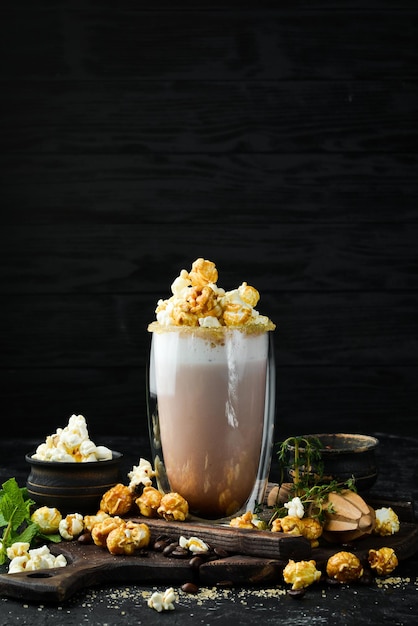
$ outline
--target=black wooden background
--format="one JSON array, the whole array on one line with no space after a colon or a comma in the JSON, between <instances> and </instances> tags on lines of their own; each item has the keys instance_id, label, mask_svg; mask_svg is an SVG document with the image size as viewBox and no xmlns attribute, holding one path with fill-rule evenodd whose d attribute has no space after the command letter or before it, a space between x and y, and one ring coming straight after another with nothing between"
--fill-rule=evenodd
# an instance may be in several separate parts
<instances>
[{"instance_id":1,"label":"black wooden background","mask_svg":"<svg viewBox=\"0 0 418 626\"><path fill-rule=\"evenodd\" d=\"M145 374L149 336L146 330L159 297L168 297L172 279L200 255L216 262L220 285L230 290L245 279L263 294L258 309L276 321L277 395L277 440L286 434L328 431L414 433L417 419L418 343L417 321L418 289L418 152L418 8L416 0L360 0L255 2L103 0L7 0L1 4L1 130L0 359L2 428L42 439L75 412L85 414L93 439L117 434L134 436L146 429Z\"/></svg>"}]
</instances>

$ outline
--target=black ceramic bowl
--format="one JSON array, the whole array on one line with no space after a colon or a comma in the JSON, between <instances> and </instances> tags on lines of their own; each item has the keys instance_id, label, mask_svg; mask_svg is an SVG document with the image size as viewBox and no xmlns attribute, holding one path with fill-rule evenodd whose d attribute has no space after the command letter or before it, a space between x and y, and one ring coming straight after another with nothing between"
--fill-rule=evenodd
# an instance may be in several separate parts
<instances>
[{"instance_id":1,"label":"black ceramic bowl","mask_svg":"<svg viewBox=\"0 0 418 626\"><path fill-rule=\"evenodd\" d=\"M78 512L82 514L95 514L99 507L101 498L104 493L120 481L120 469L122 454L118 452L112 451L112 459L92 462L55 462L38 460L31 457L33 453L27 454L25 458L31 469L26 484L29 496L40 506L56 507L62 514Z\"/></svg>"},{"instance_id":2,"label":"black ceramic bowl","mask_svg":"<svg viewBox=\"0 0 418 626\"><path fill-rule=\"evenodd\" d=\"M377 461L375 452L379 442L375 437L361 434L332 433L330 434L319 434L309 435L305 437L316 437L322 443L321 454L325 481L336 480L342 483L354 476L356 489L360 492L368 490L375 483L378 473Z\"/></svg>"}]
</instances>

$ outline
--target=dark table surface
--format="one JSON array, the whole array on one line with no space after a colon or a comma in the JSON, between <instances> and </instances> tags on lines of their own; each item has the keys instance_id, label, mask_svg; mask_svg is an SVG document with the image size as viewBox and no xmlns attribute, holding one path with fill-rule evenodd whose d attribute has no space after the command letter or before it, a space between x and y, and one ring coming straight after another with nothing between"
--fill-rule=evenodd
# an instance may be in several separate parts
<instances>
[{"instance_id":1,"label":"dark table surface","mask_svg":"<svg viewBox=\"0 0 418 626\"><path fill-rule=\"evenodd\" d=\"M147 599L154 590L164 591L168 585L109 584L85 588L61 603L48 604L0 597L0 624L54 624L67 625L88 623L93 625L134 624L210 624L234 621L240 624L342 624L415 624L418 616L418 553L400 562L398 567L389 577L377 579L371 584L332 586L321 583L309 588L301 598L295 599L286 593L286 586L280 580L265 587L201 588L197 594L187 594L175 585L178 596L174 611L158 613L147 606ZM382 433L371 433L379 438L378 460L380 469L377 481L365 498L400 502L409 521L414 521L418 503L418 438L389 436ZM40 442L29 439L8 439L3 437L0 442L0 479L2 483L13 475L20 485L24 485L29 472L23 456ZM123 478L140 457L150 458L147 438L110 437L95 443L112 443L111 447L124 453ZM274 483L276 469L274 461L271 476Z\"/></svg>"}]
</instances>

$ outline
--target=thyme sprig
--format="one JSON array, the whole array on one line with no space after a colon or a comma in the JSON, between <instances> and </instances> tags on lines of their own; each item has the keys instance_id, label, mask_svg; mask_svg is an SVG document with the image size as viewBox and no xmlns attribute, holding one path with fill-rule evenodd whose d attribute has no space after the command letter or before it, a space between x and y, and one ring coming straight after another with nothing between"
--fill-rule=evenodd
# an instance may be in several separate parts
<instances>
[{"instance_id":1,"label":"thyme sprig","mask_svg":"<svg viewBox=\"0 0 418 626\"><path fill-rule=\"evenodd\" d=\"M340 492L345 489L356 491L355 482L353 477L343 482L335 480L325 481L323 474L324 466L321 453L322 445L318 437L293 436L286 439L278 444L278 458L281 475L281 485L287 483L288 487L288 500L298 496L303 505L306 516L317 518L320 522L324 520L326 513L333 513L332 506L328 501L328 495L332 492ZM283 517L287 515L288 511L284 504L279 503L273 507L273 514L269 521L269 525L278 517ZM287 482L288 477L292 478L292 483Z\"/></svg>"},{"instance_id":2,"label":"thyme sprig","mask_svg":"<svg viewBox=\"0 0 418 626\"><path fill-rule=\"evenodd\" d=\"M289 500L296 496L300 498L307 516L318 519L318 521L323 522L326 514L334 512L332 504L328 500L328 495L333 492L340 492L345 489L356 491L354 478L351 478L344 482L340 482L333 480L328 483L322 484L317 484L309 487L305 487L303 491L299 490L297 495L293 484L289 492ZM273 514L268 522L269 526L278 517L283 517L288 515L288 509L283 505L279 504L273 508Z\"/></svg>"}]
</instances>

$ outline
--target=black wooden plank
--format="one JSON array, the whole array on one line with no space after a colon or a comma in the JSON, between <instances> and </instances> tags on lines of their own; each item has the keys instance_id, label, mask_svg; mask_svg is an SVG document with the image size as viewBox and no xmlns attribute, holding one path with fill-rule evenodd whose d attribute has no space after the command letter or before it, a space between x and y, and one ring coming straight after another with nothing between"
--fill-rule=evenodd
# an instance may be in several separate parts
<instances>
[{"instance_id":1,"label":"black wooden plank","mask_svg":"<svg viewBox=\"0 0 418 626\"><path fill-rule=\"evenodd\" d=\"M216 221L204 224L192 232L187 222L164 227L159 223L140 224L4 225L0 239L0 278L3 292L9 294L42 293L150 293L165 297L170 295L170 285L182 268L189 269L194 259L202 256L215 261L219 272L218 284L226 289L235 288L244 280L255 285L260 292L289 291L328 292L337 291L418 290L418 223L375 222L330 224L318 222L272 223L261 213L259 219L249 223L220 224Z\"/></svg>"},{"instance_id":2,"label":"black wooden plank","mask_svg":"<svg viewBox=\"0 0 418 626\"><path fill-rule=\"evenodd\" d=\"M142 293L137 295L38 295L31 297L24 295L9 296L1 313L0 368L36 367L134 367L145 364L150 338L146 325L154 319L154 311L158 298L157 294ZM377 366L402 365L417 366L418 343L416 316L418 308L418 293L355 292L322 294L324 293L265 293L258 310L269 315L277 325L275 336L277 362L279 366L322 365L352 366L372 364Z\"/></svg>"},{"instance_id":3,"label":"black wooden plank","mask_svg":"<svg viewBox=\"0 0 418 626\"><path fill-rule=\"evenodd\" d=\"M277 368L277 402L275 440L279 441L287 436L302 433L337 432L383 432L416 436L415 415L411 410L418 402L417 380L418 366L335 366L330 367L282 366ZM22 432L40 442L60 426L65 426L71 413L85 414L92 439L99 444L105 434L110 444L112 435L142 439L147 436L145 368L29 368L1 370L2 414L7 421L9 436L21 436Z\"/></svg>"},{"instance_id":4,"label":"black wooden plank","mask_svg":"<svg viewBox=\"0 0 418 626\"><path fill-rule=\"evenodd\" d=\"M381 82L367 81L350 82L308 81L304 82L248 81L206 81L194 82L178 80L173 82L153 81L74 81L66 82L40 81L35 85L29 81L4 81L3 115L0 120L3 152L89 153L200 152L212 153L283 152L415 152L418 141L416 118L418 107L418 82L405 80Z\"/></svg>"},{"instance_id":5,"label":"black wooden plank","mask_svg":"<svg viewBox=\"0 0 418 626\"><path fill-rule=\"evenodd\" d=\"M416 5L409 10L402 10L393 2L375 9L367 6L353 10L352 3L348 8L322 7L295 8L291 11L282 9L281 5L267 11L257 3L230 11L226 5L216 10L207 3L181 10L177 6L160 9L140 3L123 4L115 12L114 3L32 2L21 8L17 2L3 17L7 27L2 38L3 50L1 76L5 78L51 78L58 80L81 78L183 79L196 80L204 75L206 79L320 79L417 78L416 45L418 14Z\"/></svg>"},{"instance_id":6,"label":"black wooden plank","mask_svg":"<svg viewBox=\"0 0 418 626\"><path fill-rule=\"evenodd\" d=\"M417 220L418 158L416 154L383 154L363 152L359 154L325 154L321 153L293 154L156 154L78 155L56 154L0 154L0 168L3 178L2 194L4 210L3 219L8 222L89 223L97 224L117 222L146 224L150 222L196 224L207 224L208 220L221 223L235 223L238 214L240 222L254 222L256 215L271 223L316 220L323 222L413 221Z\"/></svg>"}]
</instances>

